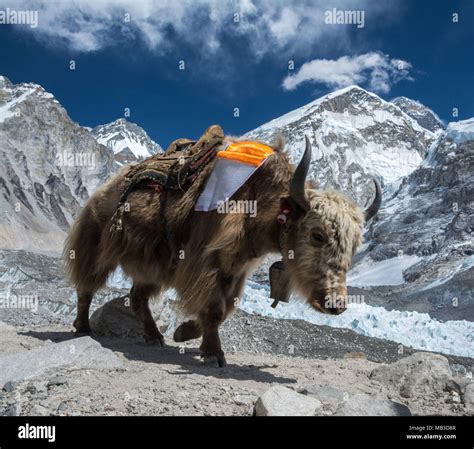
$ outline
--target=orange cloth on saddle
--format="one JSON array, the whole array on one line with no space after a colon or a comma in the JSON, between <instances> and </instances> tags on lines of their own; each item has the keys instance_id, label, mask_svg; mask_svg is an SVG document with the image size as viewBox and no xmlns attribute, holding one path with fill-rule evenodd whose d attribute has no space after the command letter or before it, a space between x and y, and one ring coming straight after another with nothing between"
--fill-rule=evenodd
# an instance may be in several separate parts
<instances>
[{"instance_id":1,"label":"orange cloth on saddle","mask_svg":"<svg viewBox=\"0 0 474 449\"><path fill-rule=\"evenodd\" d=\"M257 167L270 155L275 151L272 148L266 145L253 141L241 141L237 142L233 142L224 150L217 152L217 157L227 159L233 160L249 164Z\"/></svg>"}]
</instances>

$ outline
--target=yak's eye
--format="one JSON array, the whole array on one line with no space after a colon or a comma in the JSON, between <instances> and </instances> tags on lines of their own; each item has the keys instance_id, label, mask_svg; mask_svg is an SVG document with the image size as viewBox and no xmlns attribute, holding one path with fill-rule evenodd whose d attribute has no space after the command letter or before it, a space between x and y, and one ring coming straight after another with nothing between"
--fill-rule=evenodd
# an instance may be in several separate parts
<instances>
[{"instance_id":1,"label":"yak's eye","mask_svg":"<svg viewBox=\"0 0 474 449\"><path fill-rule=\"evenodd\" d=\"M325 240L323 234L320 232L314 231L316 232L312 232L311 237L311 244L315 245L316 246L321 246L324 242Z\"/></svg>"}]
</instances>

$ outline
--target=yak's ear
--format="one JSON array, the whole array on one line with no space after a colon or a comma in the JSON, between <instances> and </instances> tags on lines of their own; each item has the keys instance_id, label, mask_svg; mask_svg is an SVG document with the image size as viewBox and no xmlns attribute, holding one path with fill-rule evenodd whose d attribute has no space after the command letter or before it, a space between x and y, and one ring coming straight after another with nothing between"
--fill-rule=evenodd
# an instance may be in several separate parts
<instances>
[{"instance_id":1,"label":"yak's ear","mask_svg":"<svg viewBox=\"0 0 474 449\"><path fill-rule=\"evenodd\" d=\"M281 153L284 151L285 143L285 139L283 135L284 134L277 134L273 139L272 144L271 142L270 147L276 152Z\"/></svg>"},{"instance_id":2,"label":"yak's ear","mask_svg":"<svg viewBox=\"0 0 474 449\"><path fill-rule=\"evenodd\" d=\"M285 197L280 197L280 210L283 215L286 215L286 218L292 221L296 221L297 220L306 214L306 210L303 209L289 196ZM284 212L289 211L286 213Z\"/></svg>"},{"instance_id":3,"label":"yak's ear","mask_svg":"<svg viewBox=\"0 0 474 449\"><path fill-rule=\"evenodd\" d=\"M305 192L305 187L306 179L310 164L311 158L311 145L308 137L305 134L306 147L303 155L295 171L292 179L290 183L290 195L291 199L301 210L305 212L309 210L310 206L308 199Z\"/></svg>"}]
</instances>

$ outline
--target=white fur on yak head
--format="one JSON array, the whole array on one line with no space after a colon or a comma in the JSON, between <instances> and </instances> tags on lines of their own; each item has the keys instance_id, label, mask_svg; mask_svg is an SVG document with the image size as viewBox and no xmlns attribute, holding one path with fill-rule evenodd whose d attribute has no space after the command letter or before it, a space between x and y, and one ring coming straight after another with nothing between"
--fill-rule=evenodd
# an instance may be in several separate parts
<instances>
[{"instance_id":1,"label":"white fur on yak head","mask_svg":"<svg viewBox=\"0 0 474 449\"><path fill-rule=\"evenodd\" d=\"M291 252L292 256L285 257L285 264L289 273L291 283L307 300L311 306L323 313L339 314L346 310L347 302L346 274L350 266L353 255L361 243L364 224L375 216L381 205L381 187L374 177L375 197L371 205L364 211L342 193L333 191L320 191L308 188L305 184L311 158L311 144L306 136L306 148L303 156L295 171L290 187L290 196L282 201L287 201L298 211L294 220L288 222L287 244L283 250Z\"/></svg>"}]
</instances>

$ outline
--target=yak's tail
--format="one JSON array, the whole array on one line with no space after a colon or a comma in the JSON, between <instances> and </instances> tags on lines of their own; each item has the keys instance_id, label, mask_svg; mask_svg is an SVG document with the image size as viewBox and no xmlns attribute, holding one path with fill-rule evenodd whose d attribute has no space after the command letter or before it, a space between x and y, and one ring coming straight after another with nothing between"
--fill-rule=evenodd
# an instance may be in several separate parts
<instances>
[{"instance_id":1,"label":"yak's tail","mask_svg":"<svg viewBox=\"0 0 474 449\"><path fill-rule=\"evenodd\" d=\"M101 228L98 222L94 219L92 211L88 204L86 205L72 226L64 245L63 254L64 265L67 276L71 285L75 287L79 292L92 294L96 291L105 283L108 273L102 273L98 266L98 262L100 254L100 250Z\"/></svg>"}]
</instances>

